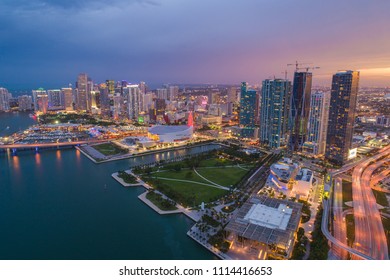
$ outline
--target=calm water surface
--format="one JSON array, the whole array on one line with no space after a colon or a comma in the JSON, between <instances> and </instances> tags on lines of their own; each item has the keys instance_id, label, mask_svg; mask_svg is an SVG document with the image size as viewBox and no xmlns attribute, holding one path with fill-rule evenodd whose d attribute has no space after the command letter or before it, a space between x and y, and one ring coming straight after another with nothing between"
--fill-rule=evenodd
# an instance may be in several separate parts
<instances>
[{"instance_id":1,"label":"calm water surface","mask_svg":"<svg viewBox=\"0 0 390 280\"><path fill-rule=\"evenodd\" d=\"M141 188L124 188L109 176L114 172L126 168L135 163L131 159L96 165L74 149L50 150L39 152L19 152L16 157L6 153L0 153L0 259L215 259L213 255L191 239L185 234L194 222L182 215L160 216L136 197L145 190ZM0 135L6 135L5 128L12 133L33 124L33 120L23 113L2 113L0 117ZM149 162L149 157L142 159ZM160 157L169 157L167 154Z\"/></svg>"}]
</instances>

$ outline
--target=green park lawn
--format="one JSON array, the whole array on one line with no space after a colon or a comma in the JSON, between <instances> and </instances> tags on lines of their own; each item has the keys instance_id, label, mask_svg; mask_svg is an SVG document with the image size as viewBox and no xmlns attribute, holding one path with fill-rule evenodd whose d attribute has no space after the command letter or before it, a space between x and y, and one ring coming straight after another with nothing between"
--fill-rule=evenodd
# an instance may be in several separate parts
<instances>
[{"instance_id":1,"label":"green park lawn","mask_svg":"<svg viewBox=\"0 0 390 280\"><path fill-rule=\"evenodd\" d=\"M201 168L197 169L198 173L209 180L216 183L220 185L229 187L239 182L241 179L248 171L237 167L223 167L219 168Z\"/></svg>"},{"instance_id":2,"label":"green park lawn","mask_svg":"<svg viewBox=\"0 0 390 280\"><path fill-rule=\"evenodd\" d=\"M230 165L234 165L234 162L228 159L210 158L212 159L208 159L201 161L200 166L201 167L214 167L220 165L220 166L225 165L225 166Z\"/></svg>"},{"instance_id":3,"label":"green park lawn","mask_svg":"<svg viewBox=\"0 0 390 280\"><path fill-rule=\"evenodd\" d=\"M178 208L176 206L172 204L161 196L162 195L154 192L149 192L146 194L146 198L150 201L160 209L164 211L168 211L175 210Z\"/></svg>"},{"instance_id":4,"label":"green park lawn","mask_svg":"<svg viewBox=\"0 0 390 280\"><path fill-rule=\"evenodd\" d=\"M104 144L100 144L92 146L95 149L104 155L107 156L119 154L123 154L127 152L127 150L116 145L112 143L102 143Z\"/></svg>"},{"instance_id":5,"label":"green park lawn","mask_svg":"<svg viewBox=\"0 0 390 280\"><path fill-rule=\"evenodd\" d=\"M202 183L206 184L210 184L210 183L204 180L196 174L193 170L187 169L183 169L179 172L175 171L167 171L155 172L151 174L151 177L162 178L177 179L182 180L193 181ZM168 180L163 181L168 183Z\"/></svg>"},{"instance_id":6,"label":"green park lawn","mask_svg":"<svg viewBox=\"0 0 390 280\"><path fill-rule=\"evenodd\" d=\"M171 198L182 204L192 207L200 205L203 201L205 203L214 201L226 194L228 194L226 190L216 188L207 186L190 183L174 181L168 181L160 180L163 182L163 186L160 190L164 193L170 198L170 192L174 192L177 197L173 198L172 196Z\"/></svg>"},{"instance_id":7,"label":"green park lawn","mask_svg":"<svg viewBox=\"0 0 390 280\"><path fill-rule=\"evenodd\" d=\"M192 170L185 166L182 167L180 171L177 171L165 168L165 166L160 166L160 172L153 172L148 175L144 174L144 179L157 189L172 199L181 204L192 207L200 205L203 202L208 203L216 200L229 192L226 190L220 189L214 186L209 182L203 179ZM214 158L210 159L206 159L201 161L196 171L204 177L212 182L225 187L229 187L234 185L239 182L248 171L250 167L244 165L247 170L237 167L225 167L231 165L235 165L232 161L224 159ZM188 182L168 180L167 179L184 180ZM172 168L174 164L167 164Z\"/></svg>"}]
</instances>

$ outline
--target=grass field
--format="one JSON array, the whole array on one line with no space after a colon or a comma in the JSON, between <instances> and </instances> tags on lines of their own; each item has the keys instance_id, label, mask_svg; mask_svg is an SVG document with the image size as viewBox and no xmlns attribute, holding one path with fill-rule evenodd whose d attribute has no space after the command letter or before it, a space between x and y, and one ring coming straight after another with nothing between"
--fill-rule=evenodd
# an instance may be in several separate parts
<instances>
[{"instance_id":1,"label":"grass field","mask_svg":"<svg viewBox=\"0 0 390 280\"><path fill-rule=\"evenodd\" d=\"M188 169L184 169L179 172L173 171L166 171L156 172L151 174L152 177L160 178L164 178L175 179L193 181L207 184L211 184L209 183L197 175L193 170Z\"/></svg>"},{"instance_id":2,"label":"grass field","mask_svg":"<svg viewBox=\"0 0 390 280\"><path fill-rule=\"evenodd\" d=\"M176 206L172 204L161 196L161 194L158 194L154 192L149 192L146 194L146 198L149 200L160 209L164 211L168 211L175 210L178 208Z\"/></svg>"},{"instance_id":3,"label":"grass field","mask_svg":"<svg viewBox=\"0 0 390 280\"><path fill-rule=\"evenodd\" d=\"M197 169L198 173L200 174L209 180L210 180L220 185L229 187L230 186L235 184L239 182L241 179L248 171L237 167L222 167L220 168L206 168L202 169L202 168Z\"/></svg>"},{"instance_id":4,"label":"grass field","mask_svg":"<svg viewBox=\"0 0 390 280\"><path fill-rule=\"evenodd\" d=\"M172 199L184 205L192 206L196 206L204 202L206 203L214 201L226 194L227 194L227 190L217 188L209 182L198 175L192 170L184 166L180 171L167 170L165 166L160 167L160 172L153 172L148 176L144 175L144 179L157 189ZM212 182L225 187L229 187L239 182L251 167L244 165L248 170L243 169L236 166L232 167L226 167L234 164L234 162L226 159L213 158L201 161L196 171L204 177ZM187 182L177 181L173 181L176 180L184 180ZM170 168L172 169L173 164L169 164Z\"/></svg>"},{"instance_id":5,"label":"grass field","mask_svg":"<svg viewBox=\"0 0 390 280\"><path fill-rule=\"evenodd\" d=\"M123 154L127 152L127 150L120 147L112 143L102 143L104 144L100 144L92 146L95 149L104 155L107 156L121 154L121 153Z\"/></svg>"},{"instance_id":6,"label":"grass field","mask_svg":"<svg viewBox=\"0 0 390 280\"><path fill-rule=\"evenodd\" d=\"M123 171L118 171L118 177L122 179L123 179L124 182L130 184L134 184L138 183L137 179L133 176Z\"/></svg>"},{"instance_id":7,"label":"grass field","mask_svg":"<svg viewBox=\"0 0 390 280\"><path fill-rule=\"evenodd\" d=\"M200 166L201 167L212 167L220 165L220 166L227 165L234 165L234 162L232 161L227 159L211 158L212 159L208 159L201 161Z\"/></svg>"},{"instance_id":8,"label":"grass field","mask_svg":"<svg viewBox=\"0 0 390 280\"><path fill-rule=\"evenodd\" d=\"M184 199L182 201L178 201L192 207L199 205L203 202L205 203L214 201L226 194L228 192L225 190L216 188L202 185L173 181L165 181L161 180L165 186L163 186L170 190L164 192L164 189L160 190L168 196L170 191L176 193L178 197L182 197Z\"/></svg>"}]
</instances>

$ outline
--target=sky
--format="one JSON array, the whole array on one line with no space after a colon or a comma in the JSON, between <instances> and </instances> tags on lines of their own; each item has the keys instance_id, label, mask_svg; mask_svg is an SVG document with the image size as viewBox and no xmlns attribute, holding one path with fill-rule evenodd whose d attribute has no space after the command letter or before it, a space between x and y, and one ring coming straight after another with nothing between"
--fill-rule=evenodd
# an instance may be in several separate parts
<instances>
[{"instance_id":1,"label":"sky","mask_svg":"<svg viewBox=\"0 0 390 280\"><path fill-rule=\"evenodd\" d=\"M152 85L167 83L222 83L235 84L246 81L254 85L267 78L284 77L283 71L287 70L290 80L295 67L286 65L296 62L309 63L301 67L321 67L313 71L314 85L330 86L332 74L342 69L361 70L361 86L390 86L390 0L330 0L324 1L300 0L103 0L0 0L0 86L11 89L58 88L75 82L78 74L84 72L98 83L107 79L126 80L135 83L143 80Z\"/></svg>"}]
</instances>

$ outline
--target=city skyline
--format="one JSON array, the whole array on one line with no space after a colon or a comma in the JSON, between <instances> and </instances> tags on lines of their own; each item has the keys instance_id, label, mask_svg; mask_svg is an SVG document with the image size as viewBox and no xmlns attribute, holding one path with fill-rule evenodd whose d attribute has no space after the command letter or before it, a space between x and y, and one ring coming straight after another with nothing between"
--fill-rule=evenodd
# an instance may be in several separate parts
<instances>
[{"instance_id":1,"label":"city skyline","mask_svg":"<svg viewBox=\"0 0 390 280\"><path fill-rule=\"evenodd\" d=\"M166 83L215 83L238 84L244 80L252 84L261 84L262 80L275 76L277 78L284 76L281 72L287 69L289 73L288 78L292 80L293 69L286 65L295 61L308 62L321 67L313 72L313 85L330 85L333 72L345 69L354 69L361 72L361 86L387 86L390 75L390 42L387 27L390 20L385 13L390 7L390 3L382 1L369 2L355 0L354 5L332 1L324 3L313 3L309 1L248 1L237 3L223 3L223 14L219 8L222 4L219 0L201 5L191 0L183 4L177 1L126 1L118 0L109 5L106 1L58 1L37 0L33 1L3 1L0 5L3 29L0 33L4 39L0 45L0 86L14 90L38 88L45 83L49 87L62 87L74 82L74 73L85 72L95 79L103 81L107 79L136 81L145 80L151 85ZM243 12L247 21L240 20Z\"/></svg>"}]
</instances>

